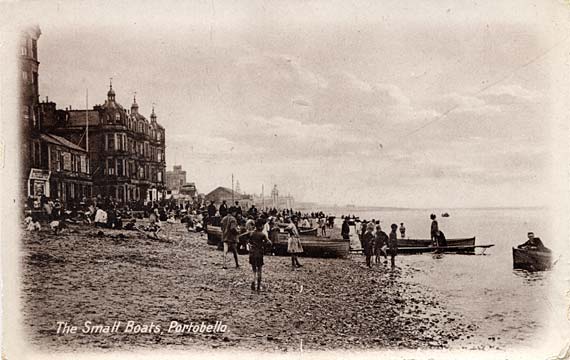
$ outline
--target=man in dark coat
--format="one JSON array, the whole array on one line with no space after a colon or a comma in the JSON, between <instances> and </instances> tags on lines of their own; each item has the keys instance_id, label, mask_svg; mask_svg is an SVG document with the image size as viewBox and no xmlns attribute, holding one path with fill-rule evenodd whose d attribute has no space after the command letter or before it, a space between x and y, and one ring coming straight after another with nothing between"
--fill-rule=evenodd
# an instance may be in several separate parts
<instances>
[{"instance_id":1,"label":"man in dark coat","mask_svg":"<svg viewBox=\"0 0 570 360\"><path fill-rule=\"evenodd\" d=\"M227 200L223 200L221 205L220 206L219 211L220 215L222 218L226 216L228 213L228 207L226 201Z\"/></svg>"}]
</instances>

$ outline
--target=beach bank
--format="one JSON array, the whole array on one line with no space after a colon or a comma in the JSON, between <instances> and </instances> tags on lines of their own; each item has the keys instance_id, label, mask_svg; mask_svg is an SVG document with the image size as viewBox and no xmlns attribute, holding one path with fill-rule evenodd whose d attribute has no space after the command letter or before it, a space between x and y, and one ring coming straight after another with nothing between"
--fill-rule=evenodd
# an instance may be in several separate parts
<instances>
[{"instance_id":1,"label":"beach bank","mask_svg":"<svg viewBox=\"0 0 570 360\"><path fill-rule=\"evenodd\" d=\"M450 312L429 288L413 283L414 269L406 264L405 256L398 259L399 268L393 270L380 263L370 270L364 267L364 258L355 254L345 259L301 258L303 268L293 272L289 257L266 256L263 277L266 289L258 294L249 288L252 276L247 255L239 256L241 268L222 270L222 253L206 243L206 235L187 232L182 224L164 224L160 241L146 238L139 232L103 229L73 224L63 233L56 236L46 230L25 233L22 240L24 315L26 327L34 344L41 348L64 350L84 350L151 348L194 349L228 349L284 351L344 349L376 349L457 348L468 337L474 326L459 314ZM120 322L117 331L82 332L86 321L102 330ZM76 332L58 333L58 321L77 327ZM138 326L139 332L124 332L129 321ZM186 331L171 331L173 322L186 327ZM219 331L199 331L209 325Z\"/></svg>"}]
</instances>

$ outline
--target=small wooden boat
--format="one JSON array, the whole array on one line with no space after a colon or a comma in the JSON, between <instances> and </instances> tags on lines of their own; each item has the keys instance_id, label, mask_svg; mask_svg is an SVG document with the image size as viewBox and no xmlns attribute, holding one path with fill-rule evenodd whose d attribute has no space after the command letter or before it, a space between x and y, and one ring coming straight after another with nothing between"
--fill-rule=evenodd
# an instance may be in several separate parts
<instances>
[{"instance_id":1,"label":"small wooden boat","mask_svg":"<svg viewBox=\"0 0 570 360\"><path fill-rule=\"evenodd\" d=\"M513 268L518 269L522 269L530 271L543 271L549 269L552 265L552 255L551 251L547 249L546 250L522 249L512 247L513 259Z\"/></svg>"},{"instance_id":2,"label":"small wooden boat","mask_svg":"<svg viewBox=\"0 0 570 360\"><path fill-rule=\"evenodd\" d=\"M311 236L303 236L301 239L301 243L304 251L302 256L317 257L330 257L343 258L348 256L350 248L350 241L338 238ZM288 255L287 250L288 237L286 233L279 233L277 239L273 244L273 252L277 255Z\"/></svg>"},{"instance_id":3,"label":"small wooden boat","mask_svg":"<svg viewBox=\"0 0 570 360\"><path fill-rule=\"evenodd\" d=\"M221 227L219 227L211 225L207 225L206 231L207 235L207 244L210 245L216 246L220 243L222 238L222 234Z\"/></svg>"},{"instance_id":4,"label":"small wooden boat","mask_svg":"<svg viewBox=\"0 0 570 360\"><path fill-rule=\"evenodd\" d=\"M398 239L398 248L404 248L408 247L413 248L423 248L432 246L432 240L430 239L399 238ZM447 239L447 243L448 247L457 246L474 246L476 238L472 237L470 238L457 238Z\"/></svg>"},{"instance_id":5,"label":"small wooden boat","mask_svg":"<svg viewBox=\"0 0 570 360\"><path fill-rule=\"evenodd\" d=\"M217 250L223 250L222 237L222 232L221 227L218 226L208 225L206 231L208 237L207 244L210 245L217 246ZM246 242L246 238L241 238L248 233L244 232L238 236L238 250L237 248L239 254L244 254L248 253L248 252L245 246Z\"/></svg>"}]
</instances>

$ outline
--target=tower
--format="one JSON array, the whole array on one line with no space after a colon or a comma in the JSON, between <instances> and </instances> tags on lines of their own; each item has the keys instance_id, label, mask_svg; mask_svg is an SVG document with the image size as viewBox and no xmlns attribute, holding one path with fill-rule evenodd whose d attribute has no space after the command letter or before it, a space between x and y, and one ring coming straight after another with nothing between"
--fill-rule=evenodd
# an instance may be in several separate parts
<instances>
[{"instance_id":1,"label":"tower","mask_svg":"<svg viewBox=\"0 0 570 360\"><path fill-rule=\"evenodd\" d=\"M108 102L115 102L115 93L112 87L112 78L110 78L110 88L107 94L108 98Z\"/></svg>"}]
</instances>

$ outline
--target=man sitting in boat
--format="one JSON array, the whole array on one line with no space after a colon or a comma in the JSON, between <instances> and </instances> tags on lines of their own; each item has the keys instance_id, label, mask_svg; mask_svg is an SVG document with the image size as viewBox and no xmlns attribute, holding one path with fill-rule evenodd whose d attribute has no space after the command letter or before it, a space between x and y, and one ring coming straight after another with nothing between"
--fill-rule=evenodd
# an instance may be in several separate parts
<instances>
[{"instance_id":1,"label":"man sitting in boat","mask_svg":"<svg viewBox=\"0 0 570 360\"><path fill-rule=\"evenodd\" d=\"M532 232L528 232L527 237L528 235L528 240L524 243L518 246L519 249L527 249L545 251L550 251L549 249L545 247L545 246L539 237L534 237L534 233Z\"/></svg>"}]
</instances>

